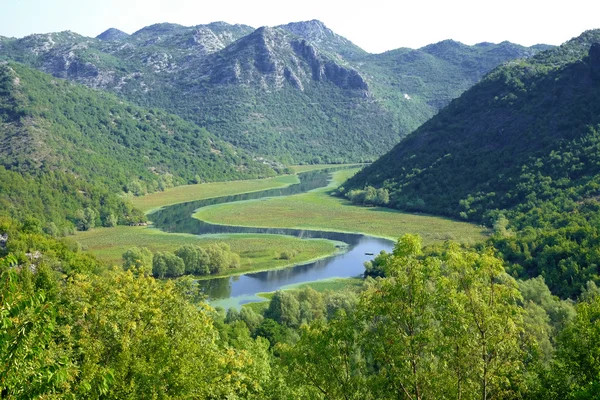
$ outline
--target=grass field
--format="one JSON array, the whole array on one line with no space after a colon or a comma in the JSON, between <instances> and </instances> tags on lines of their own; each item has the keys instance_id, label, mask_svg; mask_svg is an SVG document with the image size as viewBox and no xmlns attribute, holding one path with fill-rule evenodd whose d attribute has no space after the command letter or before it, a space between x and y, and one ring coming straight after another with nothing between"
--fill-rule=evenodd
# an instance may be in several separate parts
<instances>
[{"instance_id":1,"label":"grass field","mask_svg":"<svg viewBox=\"0 0 600 400\"><path fill-rule=\"evenodd\" d=\"M233 195L243 193L253 192L275 188L285 187L299 182L298 176L293 175L285 175L277 177L262 179L231 181L180 186L168 189L163 192L158 192L143 196L130 198L135 207L146 213L161 207L174 204L223 196ZM316 165L296 165L290 167L297 173L305 172L336 167L353 166L357 164L342 164L338 165L322 164Z\"/></svg>"},{"instance_id":2,"label":"grass field","mask_svg":"<svg viewBox=\"0 0 600 400\"><path fill-rule=\"evenodd\" d=\"M284 187L300 182L296 175L284 175L273 178L220 182L192 185L186 185L168 189L163 192L158 192L143 196L131 198L131 200L134 206L147 213L161 207L174 204L217 197Z\"/></svg>"},{"instance_id":3,"label":"grass field","mask_svg":"<svg viewBox=\"0 0 600 400\"><path fill-rule=\"evenodd\" d=\"M292 237L276 235L240 234L224 235L214 235L199 237L194 235L174 233L165 233L156 229L145 227L132 227L121 226L112 228L97 228L90 231L78 232L75 238L89 251L100 259L114 265L122 264L121 255L131 247L138 246L148 247L152 251L173 251L183 245L207 245L217 242L224 242L229 244L232 251L239 254L241 258L241 267L219 275L213 275L209 277L235 275L244 273L285 267L294 264L304 263L316 259L328 256L339 250L335 247L336 242L318 239L314 240L304 240ZM279 255L286 250L296 250L297 254L290 260L279 259Z\"/></svg>"},{"instance_id":4,"label":"grass field","mask_svg":"<svg viewBox=\"0 0 600 400\"><path fill-rule=\"evenodd\" d=\"M357 171L356 169L334 172L334 179L328 188L319 189L306 193L285 197L255 200L212 206L201 209L193 216L204 221L219 224L248 226L330 230L348 232L359 232L392 239L396 239L404 233L414 233L422 235L425 245L450 239L465 243L473 243L484 239L485 235L483 228L467 223L426 215L405 213L387 208L354 206L347 200L330 196L329 191Z\"/></svg>"}]
</instances>

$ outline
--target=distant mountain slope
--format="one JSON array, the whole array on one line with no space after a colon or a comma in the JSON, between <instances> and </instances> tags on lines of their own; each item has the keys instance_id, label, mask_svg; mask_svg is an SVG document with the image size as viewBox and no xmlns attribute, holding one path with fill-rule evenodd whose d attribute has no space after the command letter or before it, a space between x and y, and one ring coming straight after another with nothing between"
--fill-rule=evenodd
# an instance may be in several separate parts
<instances>
[{"instance_id":1,"label":"distant mountain slope","mask_svg":"<svg viewBox=\"0 0 600 400\"><path fill-rule=\"evenodd\" d=\"M22 62L58 77L73 80L94 88L107 89L143 107L161 107L207 129L228 141L260 155L288 162L357 161L373 159L389 149L400 139L436 113L439 109L476 82L485 73L500 63L519 57L529 57L537 51L508 43L467 46L449 40L419 50L401 49L379 55L371 55L329 29L320 21L312 20L256 30L244 25L231 25L221 22L189 27L172 24L157 24L146 27L128 36L112 28L93 39L66 32L32 36L0 42L0 58Z\"/></svg>"},{"instance_id":2,"label":"distant mountain slope","mask_svg":"<svg viewBox=\"0 0 600 400\"><path fill-rule=\"evenodd\" d=\"M163 111L147 110L123 102L111 94L95 91L84 86L66 82L16 63L0 65L0 165L14 173L20 173L25 180L34 179L42 186L53 187L63 182L66 191L77 197L82 197L80 204L87 204L84 198L97 196L101 192L113 196L109 202L120 203L114 193L129 192L137 195L175 185L196 182L264 177L276 174L270 166L254 160L243 152L216 138L205 130ZM21 179L3 169L2 174L10 182ZM7 190L8 183L0 192L4 196L14 196L18 192ZM65 204L65 213L78 211ZM20 200L7 201L14 205L21 204ZM101 201L93 204L101 208ZM36 215L45 214L36 209Z\"/></svg>"},{"instance_id":3,"label":"distant mountain slope","mask_svg":"<svg viewBox=\"0 0 600 400\"><path fill-rule=\"evenodd\" d=\"M552 178L548 185L567 187L576 185L579 179L588 179L598 173L597 154L581 155L580 166L573 164L571 172L560 167L561 163L568 166L573 162L557 156L566 149L583 146L579 141L592 141L600 120L600 63L597 58L600 47L591 43L600 42L600 31L589 31L554 50L545 51L530 59L513 62L498 68L399 144L394 149L350 180L346 188L359 188L365 185L384 186L392 191L392 202L396 207L478 219L490 208L510 208L525 200L518 196L518 187L532 171Z\"/></svg>"},{"instance_id":4,"label":"distant mountain slope","mask_svg":"<svg viewBox=\"0 0 600 400\"><path fill-rule=\"evenodd\" d=\"M542 275L554 294L575 298L590 280L600 285L600 109L600 30L586 32L556 49L543 52L530 59L512 62L496 69L376 162L345 183L346 190L360 190L349 196L357 199L382 192L371 189L359 191L367 185L389 189L391 206L406 210L430 212L482 222L493 228L494 233L489 242L504 259L513 275L525 278Z\"/></svg>"}]
</instances>

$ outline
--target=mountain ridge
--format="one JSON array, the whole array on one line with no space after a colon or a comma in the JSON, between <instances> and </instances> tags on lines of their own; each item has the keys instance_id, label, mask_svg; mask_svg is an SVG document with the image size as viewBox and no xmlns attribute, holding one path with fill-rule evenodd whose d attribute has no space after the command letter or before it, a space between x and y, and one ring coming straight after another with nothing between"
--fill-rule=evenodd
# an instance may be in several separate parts
<instances>
[{"instance_id":1,"label":"mountain ridge","mask_svg":"<svg viewBox=\"0 0 600 400\"><path fill-rule=\"evenodd\" d=\"M484 51L460 44L461 51L452 53L453 60L419 50L403 50L377 55L370 54L332 31L320 21L313 20L257 29L244 25L233 25L222 22L186 27L175 24L155 24L141 29L129 36L116 35L120 40L101 40L68 33L52 34L9 40L0 50L0 59L19 61L58 77L75 81L97 89L108 90L143 107L159 107L207 129L222 138L255 154L289 163L317 162L369 161L382 154L401 138L416 128L496 65L518 56L528 56L536 51L515 45L509 49L495 45ZM314 108L310 115L300 115Z\"/></svg>"}]
</instances>

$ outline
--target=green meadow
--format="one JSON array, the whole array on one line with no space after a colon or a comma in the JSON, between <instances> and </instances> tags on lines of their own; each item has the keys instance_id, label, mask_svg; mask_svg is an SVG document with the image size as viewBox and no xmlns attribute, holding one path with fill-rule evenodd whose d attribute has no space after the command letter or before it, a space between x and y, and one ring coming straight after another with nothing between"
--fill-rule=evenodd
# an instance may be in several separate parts
<instances>
[{"instance_id":1,"label":"green meadow","mask_svg":"<svg viewBox=\"0 0 600 400\"><path fill-rule=\"evenodd\" d=\"M253 192L275 188L282 188L299 182L298 176L292 175L284 175L271 178L208 183L202 184L180 186L168 189L162 192L158 192L138 197L134 197L130 200L134 206L147 213L153 210L169 205L210 198Z\"/></svg>"},{"instance_id":2,"label":"green meadow","mask_svg":"<svg viewBox=\"0 0 600 400\"><path fill-rule=\"evenodd\" d=\"M445 218L419 214L412 214L386 208L357 206L344 199L331 196L329 192L359 169L337 171L329 187L291 196L263 199L212 206L199 210L194 217L207 222L218 224L263 227L310 229L365 233L370 235L395 239L406 233L415 233L422 236L425 244L429 244L450 239L466 243L473 243L485 239L485 230L478 226Z\"/></svg>"},{"instance_id":3,"label":"green meadow","mask_svg":"<svg viewBox=\"0 0 600 400\"><path fill-rule=\"evenodd\" d=\"M216 242L224 242L230 245L232 251L240 255L241 259L241 267L218 275L212 275L205 278L212 278L218 276L227 276L270 269L282 268L294 264L304 263L331 255L339 250L336 246L336 242L320 239L301 239L293 237L277 235L249 234L211 235L200 237L195 235L175 233L166 233L159 230L147 227L132 227L121 226L112 228L98 228L90 231L78 232L75 238L82 246L102 260L113 265L122 265L122 253L133 247L148 247L152 252L161 251L174 251L182 245L194 245L207 246ZM294 257L288 260L280 258L282 252L291 250L295 251Z\"/></svg>"}]
</instances>

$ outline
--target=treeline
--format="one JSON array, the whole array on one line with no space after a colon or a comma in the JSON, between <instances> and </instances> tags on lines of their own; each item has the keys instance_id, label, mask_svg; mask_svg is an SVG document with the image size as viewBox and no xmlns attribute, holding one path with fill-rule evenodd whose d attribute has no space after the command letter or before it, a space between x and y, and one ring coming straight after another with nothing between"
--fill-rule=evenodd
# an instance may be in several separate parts
<instances>
[{"instance_id":1,"label":"treeline","mask_svg":"<svg viewBox=\"0 0 600 400\"><path fill-rule=\"evenodd\" d=\"M363 189L357 189L351 190L346 193L344 187L339 188L331 195L343 195L354 204L360 205L383 206L388 205L390 200L388 190L384 188L377 189L372 186L367 186Z\"/></svg>"},{"instance_id":2,"label":"treeline","mask_svg":"<svg viewBox=\"0 0 600 400\"><path fill-rule=\"evenodd\" d=\"M154 254L146 247L135 247L130 249L123 254L123 266L125 270L133 269L146 275L150 273L156 278L173 278L188 275L202 276L221 273L229 269L240 268L240 255L231 251L230 246L226 243L216 243L204 247L188 245L180 247L174 253L158 251Z\"/></svg>"},{"instance_id":3,"label":"treeline","mask_svg":"<svg viewBox=\"0 0 600 400\"><path fill-rule=\"evenodd\" d=\"M92 258L51 238L23 231L23 227L5 219L1 228L9 232L9 248L2 248L0 290L3 322L0 326L0 394L7 399L41 398L58 399L138 398L361 399L415 399L440 398L487 399L594 399L600 386L600 365L594 360L600 349L600 290L590 281L576 303L553 297L542 278L517 281L504 271L501 260L489 249L472 250L450 243L423 254L419 236L402 236L392 253L379 263L383 277L366 279L362 286L339 292L318 292L312 289L276 292L263 312L253 308L214 310L206 305L191 278L159 281L133 268L128 271L101 268ZM68 259L82 264L80 268L63 268Z\"/></svg>"}]
</instances>

